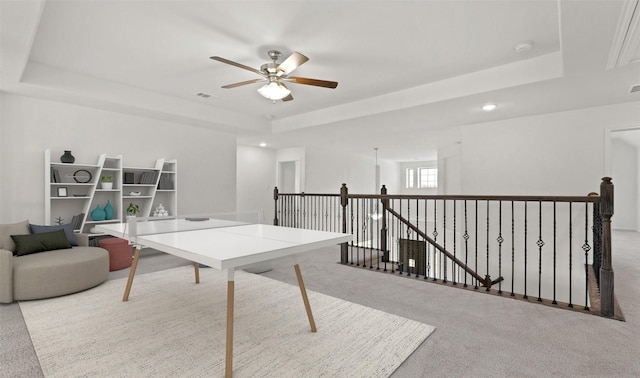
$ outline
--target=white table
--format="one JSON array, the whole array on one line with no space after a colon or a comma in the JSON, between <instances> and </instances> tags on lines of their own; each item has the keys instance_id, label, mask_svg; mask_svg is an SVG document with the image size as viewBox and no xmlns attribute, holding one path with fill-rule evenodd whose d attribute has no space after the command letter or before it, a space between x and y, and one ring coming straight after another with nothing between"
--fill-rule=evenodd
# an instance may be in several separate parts
<instances>
[{"instance_id":1,"label":"white table","mask_svg":"<svg viewBox=\"0 0 640 378\"><path fill-rule=\"evenodd\" d=\"M351 241L353 236L348 234L282 227L259 224L250 224L234 221L210 219L202 221L188 221L184 219L171 219L140 222L109 224L95 226L99 231L128 240L136 246L123 301L128 301L142 246L148 247L186 259L194 262L195 280L199 284L199 271L198 264L203 264L216 269L228 271L226 351L225 376L231 378L233 366L233 322L234 300L234 274L236 270L248 265L290 256L294 259L294 267L312 332L316 332L316 328L299 266L295 259L296 254L311 251L323 247Z\"/></svg>"}]
</instances>

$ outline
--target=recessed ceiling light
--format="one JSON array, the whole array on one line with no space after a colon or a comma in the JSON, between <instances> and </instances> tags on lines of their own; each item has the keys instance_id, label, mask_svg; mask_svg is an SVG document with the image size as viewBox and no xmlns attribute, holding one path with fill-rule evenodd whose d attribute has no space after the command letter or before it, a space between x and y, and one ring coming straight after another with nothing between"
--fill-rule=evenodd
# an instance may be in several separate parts
<instances>
[{"instance_id":1,"label":"recessed ceiling light","mask_svg":"<svg viewBox=\"0 0 640 378\"><path fill-rule=\"evenodd\" d=\"M532 50L534 45L534 42L530 41L526 41L524 42L523 42L516 44L514 48L515 48L516 52L520 53L524 53L528 52Z\"/></svg>"},{"instance_id":2,"label":"recessed ceiling light","mask_svg":"<svg viewBox=\"0 0 640 378\"><path fill-rule=\"evenodd\" d=\"M482 110L487 111L492 111L496 109L497 107L497 105L495 104L487 104L483 106L482 105Z\"/></svg>"},{"instance_id":3,"label":"recessed ceiling light","mask_svg":"<svg viewBox=\"0 0 640 378\"><path fill-rule=\"evenodd\" d=\"M266 147L267 144L264 142L262 142L258 145L261 147Z\"/></svg>"}]
</instances>

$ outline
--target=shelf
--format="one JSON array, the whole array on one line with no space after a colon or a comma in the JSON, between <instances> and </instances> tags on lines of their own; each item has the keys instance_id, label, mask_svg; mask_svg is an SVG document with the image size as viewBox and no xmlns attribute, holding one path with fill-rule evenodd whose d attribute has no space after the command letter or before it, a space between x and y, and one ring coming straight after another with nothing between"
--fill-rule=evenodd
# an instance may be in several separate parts
<instances>
[{"instance_id":1,"label":"shelf","mask_svg":"<svg viewBox=\"0 0 640 378\"><path fill-rule=\"evenodd\" d=\"M65 183L55 183L51 182L50 185L53 186L93 186L96 184L94 183L77 183L73 182Z\"/></svg>"},{"instance_id":2,"label":"shelf","mask_svg":"<svg viewBox=\"0 0 640 378\"><path fill-rule=\"evenodd\" d=\"M80 164L72 163L74 164L64 163L60 163L52 162L50 163L52 167L68 167L76 169L96 169L102 167L99 165L84 164Z\"/></svg>"},{"instance_id":3,"label":"shelf","mask_svg":"<svg viewBox=\"0 0 640 378\"><path fill-rule=\"evenodd\" d=\"M87 224L107 224L116 223L120 223L120 219L113 219L109 220L95 221L87 219L85 222ZM90 217L90 216L91 215L87 216Z\"/></svg>"},{"instance_id":4,"label":"shelf","mask_svg":"<svg viewBox=\"0 0 640 378\"><path fill-rule=\"evenodd\" d=\"M122 197L124 198L122 199L146 199L153 198L153 196L141 196L143 195L137 196L126 195Z\"/></svg>"},{"instance_id":5,"label":"shelf","mask_svg":"<svg viewBox=\"0 0 640 378\"><path fill-rule=\"evenodd\" d=\"M81 197L75 196L61 197L53 196L52 195L51 200L85 200L91 197L88 196L85 196Z\"/></svg>"},{"instance_id":6,"label":"shelf","mask_svg":"<svg viewBox=\"0 0 640 378\"><path fill-rule=\"evenodd\" d=\"M160 169L155 168L133 167L123 167L123 171L127 172L132 171L137 171L135 172L142 171L160 171Z\"/></svg>"}]
</instances>

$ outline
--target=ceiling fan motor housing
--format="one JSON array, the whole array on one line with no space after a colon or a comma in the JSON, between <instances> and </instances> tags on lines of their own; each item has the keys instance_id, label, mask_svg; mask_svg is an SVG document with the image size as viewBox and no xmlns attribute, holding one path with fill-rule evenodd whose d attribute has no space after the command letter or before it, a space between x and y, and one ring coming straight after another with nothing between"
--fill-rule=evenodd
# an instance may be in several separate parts
<instances>
[{"instance_id":1,"label":"ceiling fan motor housing","mask_svg":"<svg viewBox=\"0 0 640 378\"><path fill-rule=\"evenodd\" d=\"M272 63L266 63L261 66L261 70L270 75L274 75L278 72L277 71L278 64L274 62Z\"/></svg>"}]
</instances>

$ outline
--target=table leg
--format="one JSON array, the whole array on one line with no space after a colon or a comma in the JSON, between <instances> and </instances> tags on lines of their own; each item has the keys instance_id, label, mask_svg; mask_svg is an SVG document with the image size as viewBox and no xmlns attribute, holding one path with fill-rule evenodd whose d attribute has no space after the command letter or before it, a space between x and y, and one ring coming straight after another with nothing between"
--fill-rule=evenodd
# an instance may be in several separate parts
<instances>
[{"instance_id":1,"label":"table leg","mask_svg":"<svg viewBox=\"0 0 640 378\"><path fill-rule=\"evenodd\" d=\"M132 263L130 270L127 284L125 290L123 298L123 301L128 301L128 299L133 281L135 274L135 273L139 259L140 253L140 247L138 246L135 251Z\"/></svg>"},{"instance_id":2,"label":"table leg","mask_svg":"<svg viewBox=\"0 0 640 378\"><path fill-rule=\"evenodd\" d=\"M315 323L308 298L306 290L300 269L298 264L295 264L294 267L301 292L305 307L309 321L312 333L317 331Z\"/></svg>"},{"instance_id":3,"label":"table leg","mask_svg":"<svg viewBox=\"0 0 640 378\"><path fill-rule=\"evenodd\" d=\"M200 283L199 268L199 264L196 262L194 262L195 279L196 284L198 284Z\"/></svg>"},{"instance_id":4,"label":"table leg","mask_svg":"<svg viewBox=\"0 0 640 378\"><path fill-rule=\"evenodd\" d=\"M227 296L227 319L226 342L225 371L225 378L232 378L233 364L233 339L234 305L234 271L230 268L229 273Z\"/></svg>"}]
</instances>

